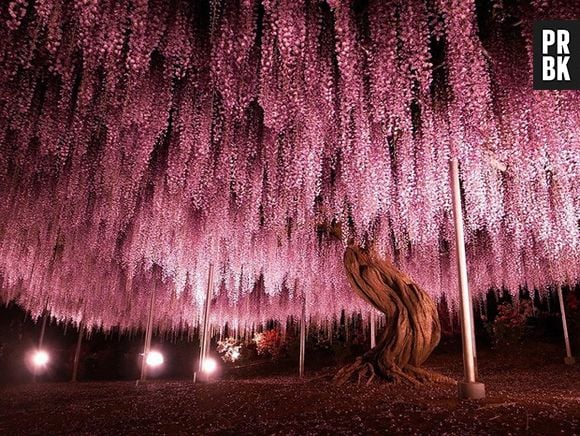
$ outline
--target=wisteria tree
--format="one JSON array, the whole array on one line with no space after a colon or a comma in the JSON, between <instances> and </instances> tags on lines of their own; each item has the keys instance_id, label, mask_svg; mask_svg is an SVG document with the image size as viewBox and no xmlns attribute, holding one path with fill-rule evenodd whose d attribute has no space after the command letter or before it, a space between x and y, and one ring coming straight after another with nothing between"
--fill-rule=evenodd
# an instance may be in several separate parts
<instances>
[{"instance_id":1,"label":"wisteria tree","mask_svg":"<svg viewBox=\"0 0 580 436\"><path fill-rule=\"evenodd\" d=\"M239 326L299 314L304 296L310 322L322 322L344 309L368 312L368 302L388 315L390 331L373 354L361 359L381 375L420 380L426 375L419 368L438 341L439 329L433 302L443 294L453 303L457 279L451 260L455 252L447 168L450 157L460 158L471 285L475 293L499 286L516 292L520 285L537 288L578 281L580 193L580 99L577 91L531 91L531 31L533 20L549 17L578 18L580 4L562 0L504 1L498 0L231 0L9 0L0 4L0 271L2 300L16 300L36 315L47 309L59 319L86 319L87 324L128 327L144 324L150 293L155 291L155 323L164 330L199 323L209 260L217 266L218 276L211 322ZM344 231L339 242L325 237L319 223L342 223ZM412 298L421 301L403 315L396 305ZM491 155L508 165L503 174L487 164ZM163 271L157 280L152 270Z\"/></svg>"}]
</instances>

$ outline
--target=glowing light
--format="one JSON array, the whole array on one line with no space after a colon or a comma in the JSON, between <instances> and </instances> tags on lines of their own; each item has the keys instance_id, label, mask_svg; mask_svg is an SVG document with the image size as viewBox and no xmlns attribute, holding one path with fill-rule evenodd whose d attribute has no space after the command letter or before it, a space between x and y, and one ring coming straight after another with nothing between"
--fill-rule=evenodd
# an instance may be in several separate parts
<instances>
[{"instance_id":1,"label":"glowing light","mask_svg":"<svg viewBox=\"0 0 580 436\"><path fill-rule=\"evenodd\" d=\"M206 358L203 362L202 367L202 371L207 374L210 374L214 372L217 368L217 363L215 359L211 358Z\"/></svg>"},{"instance_id":2,"label":"glowing light","mask_svg":"<svg viewBox=\"0 0 580 436\"><path fill-rule=\"evenodd\" d=\"M231 353L231 358L233 361L237 360L240 356L240 352L237 350L233 350Z\"/></svg>"},{"instance_id":3,"label":"glowing light","mask_svg":"<svg viewBox=\"0 0 580 436\"><path fill-rule=\"evenodd\" d=\"M148 366L153 367L157 367L163 364L164 362L164 358L162 354L160 352L156 351L152 351L147 354L146 362Z\"/></svg>"},{"instance_id":4,"label":"glowing light","mask_svg":"<svg viewBox=\"0 0 580 436\"><path fill-rule=\"evenodd\" d=\"M32 360L33 364L37 367L44 367L49 361L49 355L46 351L40 350L35 352L32 358Z\"/></svg>"}]
</instances>

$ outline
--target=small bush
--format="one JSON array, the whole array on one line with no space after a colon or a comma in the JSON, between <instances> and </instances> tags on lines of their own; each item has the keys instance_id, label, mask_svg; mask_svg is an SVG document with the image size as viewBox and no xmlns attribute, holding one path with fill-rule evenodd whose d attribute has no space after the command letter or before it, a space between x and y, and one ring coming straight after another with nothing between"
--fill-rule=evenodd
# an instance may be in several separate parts
<instances>
[{"instance_id":1,"label":"small bush","mask_svg":"<svg viewBox=\"0 0 580 436\"><path fill-rule=\"evenodd\" d=\"M528 320L533 314L533 306L530 300L522 300L516 308L511 303L504 303L498 306L498 314L492 323L487 323L486 326L492 340L492 344L498 348L502 348L512 346L518 344L524 339L527 329Z\"/></svg>"},{"instance_id":2,"label":"small bush","mask_svg":"<svg viewBox=\"0 0 580 436\"><path fill-rule=\"evenodd\" d=\"M217 347L217 351L223 361L232 363L238 360L242 355L242 348L243 344L239 341L232 337L230 337L218 342Z\"/></svg>"},{"instance_id":3,"label":"small bush","mask_svg":"<svg viewBox=\"0 0 580 436\"><path fill-rule=\"evenodd\" d=\"M286 343L282 340L282 336L278 330L267 330L261 333L257 333L254 337L254 343L255 341L258 355L263 356L268 356L275 360L279 359L284 353Z\"/></svg>"}]
</instances>

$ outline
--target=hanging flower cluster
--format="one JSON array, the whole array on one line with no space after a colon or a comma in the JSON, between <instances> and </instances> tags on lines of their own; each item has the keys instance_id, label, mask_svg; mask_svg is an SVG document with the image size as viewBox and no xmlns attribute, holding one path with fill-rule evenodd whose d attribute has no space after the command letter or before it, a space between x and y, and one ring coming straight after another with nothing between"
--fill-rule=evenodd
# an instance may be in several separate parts
<instances>
[{"instance_id":1,"label":"hanging flower cluster","mask_svg":"<svg viewBox=\"0 0 580 436\"><path fill-rule=\"evenodd\" d=\"M578 281L580 259L578 225L580 206L580 94L574 91L531 91L531 27L534 19L572 14L558 1L476 4L474 0L370 0L366 2L306 0L9 0L0 6L0 299L17 301L37 315L47 307L55 316L105 326L131 327L144 324L153 292L155 324L166 330L200 322L210 261L216 270L211 322L245 329L265 320L300 315L304 297L310 319L323 321L345 310L369 310L350 290L341 265L343 245L328 238L323 226L340 222L344 239L375 248L416 279L434 297L456 298L456 277L448 166L450 156L460 158L471 288L476 293L492 287L544 287L550 284Z\"/></svg>"}]
</instances>

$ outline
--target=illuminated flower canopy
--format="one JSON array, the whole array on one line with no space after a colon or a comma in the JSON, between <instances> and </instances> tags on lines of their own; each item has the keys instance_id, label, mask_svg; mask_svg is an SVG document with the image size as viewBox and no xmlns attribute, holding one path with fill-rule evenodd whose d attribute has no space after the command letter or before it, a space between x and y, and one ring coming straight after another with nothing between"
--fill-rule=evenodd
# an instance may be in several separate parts
<instances>
[{"instance_id":1,"label":"illuminated flower canopy","mask_svg":"<svg viewBox=\"0 0 580 436\"><path fill-rule=\"evenodd\" d=\"M56 317L78 319L84 311L90 323L128 327L144 323L151 291L155 288L155 324L165 329L198 322L210 261L217 269L212 316L216 323L248 323L300 313L302 294L306 295L308 313L323 320L344 308L369 310L350 290L341 265L343 246L324 235L320 225L341 222L344 238L372 245L410 274L433 296L456 297L456 278L448 167L450 155L461 160L471 286L474 293L502 285L514 291L521 285L536 287L578 280L580 189L580 94L575 91L531 91L531 25L542 17L577 18L571 2L547 1L517 2L458 0L341 1L337 0L10 0L0 4L0 256L1 298L18 301L37 315L46 306ZM493 158L506 164L504 173L489 163Z\"/></svg>"}]
</instances>

